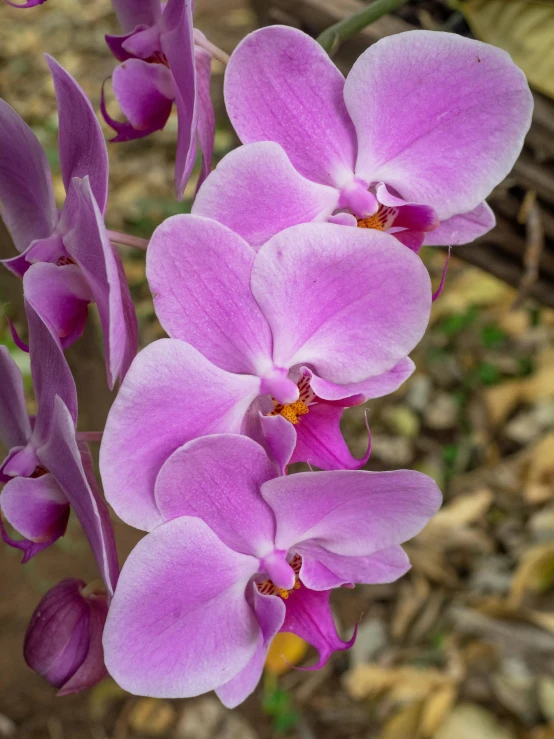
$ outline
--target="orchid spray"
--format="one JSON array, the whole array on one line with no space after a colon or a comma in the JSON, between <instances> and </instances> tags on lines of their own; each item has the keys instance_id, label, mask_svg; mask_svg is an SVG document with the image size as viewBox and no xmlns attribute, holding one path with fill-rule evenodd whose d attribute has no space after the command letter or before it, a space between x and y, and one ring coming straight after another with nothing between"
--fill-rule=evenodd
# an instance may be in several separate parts
<instances>
[{"instance_id":1,"label":"orchid spray","mask_svg":"<svg viewBox=\"0 0 554 739\"><path fill-rule=\"evenodd\" d=\"M101 579L87 584L72 571L42 598L29 624L24 646L25 661L64 695L90 687L109 673L122 688L140 696L187 697L214 690L228 708L239 704L257 688L271 641L280 630L297 634L317 650L316 670L356 640L356 628L344 639L338 634L330 605L331 593L344 587L395 581L411 567L402 545L421 530L440 507L441 495L433 479L416 471L371 472L364 468L372 445L360 459L352 455L340 425L344 410L395 391L415 370L410 355L426 331L433 297L429 275L418 252L423 244L449 246L469 242L494 226L494 215L484 200L513 167L531 120L532 100L524 75L500 49L451 34L415 30L380 40L361 55L345 80L320 44L299 30L277 25L250 33L228 57L193 26L193 0L113 0L121 34L105 37L117 62L110 84L125 121L110 116L103 88L99 106L119 145L162 129L176 108L175 191L181 200L201 151L196 196L190 214L174 215L158 225L147 244L146 273L157 317L167 336L137 350L137 320L119 253L113 242L141 246L140 240L107 230L104 220L108 195L108 153L94 108L75 79L48 55L59 117L59 156L66 198L58 208L46 155L34 132L6 102L0 102L0 212L18 253L2 263L21 282L28 325L28 349L36 411L29 414L21 372L6 347L0 347L0 438L6 450L0 468L0 528L5 544L22 550L24 563L63 537L72 511L90 544ZM103 337L108 385L117 390L103 433L78 430L77 389L63 351L82 336L91 305L96 305ZM212 57L224 63L226 111L242 144L211 170L215 120L209 92ZM99 466L106 500L123 522L146 533L119 570L111 516L96 479L89 442L101 440ZM306 462L310 471L294 472L292 463ZM29 0L18 7L32 8L43 0Z\"/></svg>"}]
</instances>

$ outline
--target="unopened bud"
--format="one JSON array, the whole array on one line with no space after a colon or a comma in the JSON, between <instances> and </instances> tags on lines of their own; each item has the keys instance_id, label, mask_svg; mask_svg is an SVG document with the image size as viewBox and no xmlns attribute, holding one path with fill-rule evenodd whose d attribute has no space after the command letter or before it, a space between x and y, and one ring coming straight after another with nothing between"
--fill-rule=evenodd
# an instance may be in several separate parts
<instances>
[{"instance_id":1,"label":"unopened bud","mask_svg":"<svg viewBox=\"0 0 554 739\"><path fill-rule=\"evenodd\" d=\"M27 664L51 684L59 689L58 696L75 693L94 685L107 675L102 646L102 636L108 609L106 594L92 585L86 586L82 580L66 579L54 586L41 600L33 615L25 636L24 655Z\"/></svg>"}]
</instances>

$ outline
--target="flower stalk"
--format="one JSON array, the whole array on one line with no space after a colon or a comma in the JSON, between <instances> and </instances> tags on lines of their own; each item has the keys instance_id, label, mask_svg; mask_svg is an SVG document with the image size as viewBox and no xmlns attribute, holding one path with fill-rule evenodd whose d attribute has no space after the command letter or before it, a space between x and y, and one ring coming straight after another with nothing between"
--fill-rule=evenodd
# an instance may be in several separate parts
<instances>
[{"instance_id":1,"label":"flower stalk","mask_svg":"<svg viewBox=\"0 0 554 739\"><path fill-rule=\"evenodd\" d=\"M328 53L333 54L337 50L341 43L349 39L383 16L397 9L406 4L408 0L375 0L370 6L349 17L338 22L328 28L318 36L317 41Z\"/></svg>"}]
</instances>

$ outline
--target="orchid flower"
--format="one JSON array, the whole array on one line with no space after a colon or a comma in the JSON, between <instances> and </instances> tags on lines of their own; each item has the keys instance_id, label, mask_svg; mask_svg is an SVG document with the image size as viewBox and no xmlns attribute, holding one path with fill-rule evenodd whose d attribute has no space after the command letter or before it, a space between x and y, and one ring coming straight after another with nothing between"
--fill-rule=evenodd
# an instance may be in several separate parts
<instances>
[{"instance_id":1,"label":"orchid flower","mask_svg":"<svg viewBox=\"0 0 554 739\"><path fill-rule=\"evenodd\" d=\"M65 579L50 589L40 601L33 615L25 636L24 656L29 667L42 676L51 684L58 688L58 696L76 693L92 686L107 676L102 647L102 635L108 611L107 593L94 585L86 586L83 581L75 579Z\"/></svg>"},{"instance_id":2,"label":"orchid flower","mask_svg":"<svg viewBox=\"0 0 554 739\"><path fill-rule=\"evenodd\" d=\"M440 507L441 494L432 478L414 471L381 472L353 471L311 472L277 477L263 449L250 438L232 435L214 435L191 441L174 452L161 468L154 490L160 524L138 543L125 563L109 611L104 634L105 666L120 686L132 693L157 697L191 697L214 689L227 707L239 705L254 689L260 678L269 643L278 631L294 632L318 649L319 659L313 670L324 665L333 651L350 648L356 636L345 642L337 635L328 600L332 589L357 583L390 583L409 570L409 560L400 545L418 533ZM134 500L140 509L140 494ZM134 516L125 521L134 526Z\"/></svg>"},{"instance_id":3,"label":"orchid flower","mask_svg":"<svg viewBox=\"0 0 554 739\"><path fill-rule=\"evenodd\" d=\"M58 339L27 300L26 309L29 326L29 342L32 380L38 409L36 417L31 418L27 415L22 377L6 347L0 345L0 439L9 452L0 466L0 482L5 484L0 495L0 510L9 523L23 536L24 540L15 540L9 537L0 521L1 532L6 543L23 550L25 562L65 533L70 507L74 510L89 541L109 594L113 593L118 571L114 537L107 509L95 483L92 462L87 444L77 442L75 429L77 414L77 398L75 385Z\"/></svg>"},{"instance_id":4,"label":"orchid flower","mask_svg":"<svg viewBox=\"0 0 554 739\"><path fill-rule=\"evenodd\" d=\"M111 52L121 63L114 71L112 79L113 91L127 122L120 123L109 116L102 97L102 111L107 123L118 133L112 141L126 141L143 137L165 126L175 101L178 115L178 136L175 175L176 196L181 199L195 162L198 138L202 154L202 164L199 185L210 171L214 139L215 119L210 96L211 53L204 48L207 44L204 34L193 28L193 0L169 0L163 9L159 0L140 2L136 0L114 0L114 7L124 34L120 36L105 36Z\"/></svg>"},{"instance_id":5,"label":"orchid flower","mask_svg":"<svg viewBox=\"0 0 554 739\"><path fill-rule=\"evenodd\" d=\"M106 147L100 127L89 101L74 79L53 59L47 57L56 92L59 117L59 153L63 180L67 195L61 213L56 208L50 170L45 153L33 132L7 103L0 101L0 133L3 143L0 149L0 207L2 216L20 255L3 261L4 265L24 282L24 292L35 308L56 330L65 349L82 334L87 319L89 302L97 304L103 331L108 381L112 388L118 376L123 377L137 349L137 326L135 314L119 255L110 242L103 220L107 196L108 163Z\"/></svg>"},{"instance_id":6,"label":"orchid flower","mask_svg":"<svg viewBox=\"0 0 554 739\"><path fill-rule=\"evenodd\" d=\"M256 253L241 237L215 221L188 215L170 217L155 230L147 254L147 276L160 322L171 338L155 341L137 355L110 410L100 449L100 468L107 499L121 517L138 527L150 529L160 521L154 500L154 483L159 470L170 454L188 440L212 433L246 433L266 442L280 469L286 465L299 438L296 456L325 468L358 466L362 462L351 457L339 429L340 409L353 403L393 391L412 371L413 365L407 356L423 336L430 314L431 290L428 274L420 259L387 234L345 228L328 224L303 224L276 235ZM305 396L307 378L314 395Z\"/></svg>"},{"instance_id":7,"label":"orchid flower","mask_svg":"<svg viewBox=\"0 0 554 739\"><path fill-rule=\"evenodd\" d=\"M22 3L13 2L12 0L6 0L7 3L16 8L26 8L35 7L45 2L47 0L27 0Z\"/></svg>"},{"instance_id":8,"label":"orchid flower","mask_svg":"<svg viewBox=\"0 0 554 739\"><path fill-rule=\"evenodd\" d=\"M531 121L532 97L524 75L504 50L450 33L411 31L383 38L366 50L355 63L346 80L316 41L297 29L273 25L251 33L236 47L225 72L225 97L228 116L244 145L227 155L201 187L191 212L218 220L258 247L280 230L301 222L324 221L387 231L415 252L423 245L466 244L491 229L496 219L484 200L512 169Z\"/></svg>"}]
</instances>

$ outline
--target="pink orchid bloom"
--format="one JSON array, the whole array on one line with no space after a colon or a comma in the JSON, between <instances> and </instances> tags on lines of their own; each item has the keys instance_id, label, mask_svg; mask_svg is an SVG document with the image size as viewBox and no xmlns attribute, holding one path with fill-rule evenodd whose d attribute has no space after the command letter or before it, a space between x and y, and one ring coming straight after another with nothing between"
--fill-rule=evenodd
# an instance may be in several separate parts
<instances>
[{"instance_id":1,"label":"pink orchid bloom","mask_svg":"<svg viewBox=\"0 0 554 739\"><path fill-rule=\"evenodd\" d=\"M199 436L215 433L246 433L266 443L281 470L287 464L297 443L294 455L328 469L358 466L364 462L351 457L338 427L342 407L393 391L414 369L408 356L424 333L430 315L431 289L428 273L420 259L387 234L326 224L302 224L276 235L256 253L242 238L218 222L189 215L168 218L154 233L147 253L147 276L160 322L171 338L153 342L137 355L110 410L101 445L100 464L106 497L120 516L140 528L151 528L161 521L154 500L154 483L161 466L177 447ZM303 400L297 383L308 380L314 396Z\"/></svg>"},{"instance_id":2,"label":"pink orchid bloom","mask_svg":"<svg viewBox=\"0 0 554 739\"><path fill-rule=\"evenodd\" d=\"M97 305L102 326L109 386L113 387L118 376L123 377L137 349L137 325L134 309L118 252L111 244L103 220L107 200L108 170L107 151L100 127L90 103L74 79L53 58L47 57L56 92L59 116L59 151L62 174L67 196L61 212L56 209L50 169L45 153L34 133L8 104L0 100L0 128L3 144L0 148L0 211L20 255L3 261L4 266L23 279L25 295L37 310L55 329L64 349L81 336L87 319L89 302Z\"/></svg>"},{"instance_id":3,"label":"pink orchid bloom","mask_svg":"<svg viewBox=\"0 0 554 739\"><path fill-rule=\"evenodd\" d=\"M195 162L198 138L202 154L202 166L199 181L199 186L210 171L214 140L215 120L210 94L211 55L202 45L205 41L204 35L193 27L193 0L169 0L163 9L159 0L149 0L140 3L135 0L114 0L114 7L124 34L120 36L106 36L107 43L114 56L122 63L114 70L112 79L114 94L128 122L120 123L109 116L102 97L102 112L108 124L116 131L117 135L112 141L126 141L143 137L164 127L175 101L178 115L178 135L175 177L176 196L181 199Z\"/></svg>"},{"instance_id":4,"label":"pink orchid bloom","mask_svg":"<svg viewBox=\"0 0 554 739\"><path fill-rule=\"evenodd\" d=\"M414 471L381 472L353 471L313 472L277 477L263 448L245 436L215 435L191 441L174 452L161 469L156 482L155 498L160 524L139 542L125 563L109 611L103 639L107 669L118 684L132 693L157 697L190 697L213 689L228 708L238 705L254 690L260 678L269 644L278 631L294 632L318 649L319 659L313 670L323 666L334 651L349 648L356 636L344 643L337 635L329 604L331 589L355 584L392 582L409 570L409 560L400 545L418 533L438 510L442 497L433 479ZM125 521L134 526L135 515ZM135 504L142 507L137 494Z\"/></svg>"},{"instance_id":5,"label":"pink orchid bloom","mask_svg":"<svg viewBox=\"0 0 554 739\"><path fill-rule=\"evenodd\" d=\"M24 645L24 656L29 667L42 676L51 684L59 689L57 695L62 696L79 692L94 685L107 676L102 647L102 635L108 611L106 592L84 584L83 580L67 579L60 582L46 593L37 606L26 633Z\"/></svg>"},{"instance_id":6,"label":"pink orchid bloom","mask_svg":"<svg viewBox=\"0 0 554 739\"><path fill-rule=\"evenodd\" d=\"M533 102L525 76L502 49L450 33L411 31L384 38L367 49L356 61L346 80L317 42L297 29L275 25L251 33L236 47L225 72L225 99L230 120L244 145L226 156L200 189L192 213L217 219L257 247L280 230L301 222L326 221L387 231L415 252L423 245L466 244L491 229L496 219L484 200L512 169L530 124Z\"/></svg>"},{"instance_id":7,"label":"pink orchid bloom","mask_svg":"<svg viewBox=\"0 0 554 739\"><path fill-rule=\"evenodd\" d=\"M25 562L65 533L70 507L74 510L89 541L109 594L113 593L118 571L114 537L107 508L99 493L94 477L92 459L87 445L76 441L77 396L75 385L58 339L51 328L40 317L28 300L26 306L29 328L29 343L32 379L38 410L35 418L27 416L22 376L6 347L0 345L0 439L9 452L0 466L0 483L4 484L0 497L0 511L14 529L23 536L23 540L15 540L8 536L0 520L1 535L7 543L23 551Z\"/></svg>"}]
</instances>

